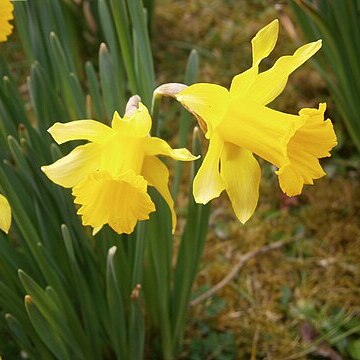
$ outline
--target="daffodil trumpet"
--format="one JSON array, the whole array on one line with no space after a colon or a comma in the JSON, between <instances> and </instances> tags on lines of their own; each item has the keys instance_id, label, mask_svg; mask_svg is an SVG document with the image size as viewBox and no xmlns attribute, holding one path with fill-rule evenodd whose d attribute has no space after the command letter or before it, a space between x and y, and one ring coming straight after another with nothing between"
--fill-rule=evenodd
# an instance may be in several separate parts
<instances>
[{"instance_id":1,"label":"daffodil trumpet","mask_svg":"<svg viewBox=\"0 0 360 360\"><path fill-rule=\"evenodd\" d=\"M155 92L176 98L188 111L195 115L209 142L208 151L193 183L193 191L196 202L205 204L226 189L235 213L239 220L244 223L251 217L257 205L259 194L259 186L261 173L259 165L253 153L276 166L280 187L289 197L301 194L304 184L313 184L313 180L326 175L317 159L330 156L330 150L338 143L331 121L323 119L327 104L323 103L317 108L303 108L296 116L271 109L267 105L275 99L283 90L290 74L318 51L322 44L321 40L304 45L291 55L280 57L269 70L259 73L259 63L272 52L278 37L279 20L275 20L258 32L252 40L252 67L233 78L230 89L215 84L205 83L194 84L183 89L177 83L178 92L168 90L176 88L167 84L160 86Z\"/></svg>"},{"instance_id":2,"label":"daffodil trumpet","mask_svg":"<svg viewBox=\"0 0 360 360\"><path fill-rule=\"evenodd\" d=\"M167 203L172 215L172 227L174 232L176 225L176 217L174 209L174 203L168 187L169 172L166 166L157 156L167 156L180 161L191 161L197 158L186 149L173 149L163 140L149 135L152 123L150 115L147 109L140 101L138 95L129 99L123 119L116 111L113 116L111 127L94 120L79 120L66 123L55 123L48 131L58 144L73 140L86 140L90 142L77 147L66 156L52 164L41 168L44 173L55 183L66 188L72 188L72 193L75 198L74 202L80 206L78 213L82 218L82 224L92 226L95 233L101 229L103 225L107 224L118 233L132 233L137 221L148 219L151 212L155 211L155 206L147 191L148 186L154 186Z\"/></svg>"}]
</instances>

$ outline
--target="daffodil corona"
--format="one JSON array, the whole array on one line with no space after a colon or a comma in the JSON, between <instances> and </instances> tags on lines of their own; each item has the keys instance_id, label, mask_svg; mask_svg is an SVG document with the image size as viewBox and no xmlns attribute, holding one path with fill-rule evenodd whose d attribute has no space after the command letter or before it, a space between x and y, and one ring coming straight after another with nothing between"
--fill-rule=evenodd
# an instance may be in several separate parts
<instances>
[{"instance_id":1,"label":"daffodil corona","mask_svg":"<svg viewBox=\"0 0 360 360\"><path fill-rule=\"evenodd\" d=\"M9 1L11 0L0 0L0 42L6 41L8 36L12 33L13 26L8 22L13 19L13 4Z\"/></svg>"},{"instance_id":2,"label":"daffodil corona","mask_svg":"<svg viewBox=\"0 0 360 360\"><path fill-rule=\"evenodd\" d=\"M138 108L131 108L122 119L116 111L112 120L111 127L93 120L80 120L67 123L56 123L48 130L58 144L73 140L89 140L87 144L76 147L72 152L51 165L42 167L42 171L54 182L64 187L71 188L75 198L74 202L80 206L78 213L82 216L83 225L91 225L96 233L104 224L108 224L118 233L132 233L138 220L147 220L151 212L155 211L155 206L147 192L147 185L154 186L166 201L172 213L173 231L176 225L176 218L174 210L174 204L168 187L169 173L167 168L157 155L168 156L181 161L190 161L196 159L187 149L172 149L164 140L148 135L151 128L151 118L146 107L139 102Z\"/></svg>"},{"instance_id":3,"label":"daffodil corona","mask_svg":"<svg viewBox=\"0 0 360 360\"><path fill-rule=\"evenodd\" d=\"M301 46L293 55L280 57L270 70L259 73L259 64L274 48L278 35L278 21L275 20L259 31L252 41L253 60L251 68L233 78L230 90L218 85L205 83L198 83L170 95L175 97L186 108L196 116L206 136L210 140L207 154L194 180L193 191L196 202L204 204L216 197L225 189L232 203L233 208L239 220L244 223L251 217L256 207L259 195L260 167L253 153L270 162L278 168L277 173L281 189L289 196L300 194L304 184L313 184L313 180L326 175L317 159L330 156L329 151L338 143L330 119L324 120L325 104L320 104L317 109L304 108L296 115L287 114L271 109L266 106L282 92L287 82L289 75L321 48L321 40Z\"/></svg>"}]
</instances>

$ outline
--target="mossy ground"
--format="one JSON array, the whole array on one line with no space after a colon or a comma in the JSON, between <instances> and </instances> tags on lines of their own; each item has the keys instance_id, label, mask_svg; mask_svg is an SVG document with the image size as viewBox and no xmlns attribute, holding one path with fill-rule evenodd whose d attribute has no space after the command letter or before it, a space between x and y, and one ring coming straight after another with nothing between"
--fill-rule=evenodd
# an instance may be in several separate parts
<instances>
[{"instance_id":1,"label":"mossy ground","mask_svg":"<svg viewBox=\"0 0 360 360\"><path fill-rule=\"evenodd\" d=\"M334 346L332 335L336 328L343 342L349 340L342 332L342 326L359 315L360 305L359 297L360 273L358 258L360 251L360 183L358 165L343 166L341 143L331 159L322 162L329 175L315 182L315 186L305 186L302 196L291 198L282 195L272 170L264 163L259 205L255 214L246 225L241 225L235 217L225 193L212 204L211 228L195 289L198 295L218 282L229 273L240 255L276 240L298 239L281 249L259 255L245 266L235 279L214 296L193 308L185 340L186 350L181 357L195 359L263 359L310 358L309 344L304 342L300 329L304 321L309 321ZM269 58L264 61L264 68L270 67L279 56L293 52L303 42L300 32L291 20L291 15L285 1L280 10L272 1L195 1L158 1L153 32L158 82L181 81L189 52L194 46L201 56L199 82L215 82L228 87L233 76L249 67L251 59L251 39L260 28L275 18L280 18L281 23L278 44ZM337 116L325 84L308 61L291 76L285 92L270 106L279 110L297 113L300 108L315 106L320 102L328 102L328 114L341 132L341 120ZM172 129L177 125L170 118L168 127Z\"/></svg>"}]
</instances>

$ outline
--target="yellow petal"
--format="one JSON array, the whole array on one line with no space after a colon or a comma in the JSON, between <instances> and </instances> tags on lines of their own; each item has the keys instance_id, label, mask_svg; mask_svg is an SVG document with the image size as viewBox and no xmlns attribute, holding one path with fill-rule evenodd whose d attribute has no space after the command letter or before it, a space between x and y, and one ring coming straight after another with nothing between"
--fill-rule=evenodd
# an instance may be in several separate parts
<instances>
[{"instance_id":1,"label":"yellow petal","mask_svg":"<svg viewBox=\"0 0 360 360\"><path fill-rule=\"evenodd\" d=\"M231 201L235 213L239 220L244 223L251 217L254 212L258 202L260 178L261 173L259 164L250 151L241 148L235 145L225 142L223 151L221 157L221 175L225 183L226 190Z\"/></svg>"},{"instance_id":2,"label":"yellow petal","mask_svg":"<svg viewBox=\"0 0 360 360\"><path fill-rule=\"evenodd\" d=\"M168 185L169 179L169 172L167 168L163 162L154 156L145 157L141 174L142 174L147 181L150 186L154 186L164 199L168 205L170 209L172 218L172 230L174 234L176 226L176 215L174 209L174 202L170 193Z\"/></svg>"},{"instance_id":3,"label":"yellow petal","mask_svg":"<svg viewBox=\"0 0 360 360\"><path fill-rule=\"evenodd\" d=\"M268 70L259 74L248 90L247 94L255 102L266 105L275 99L283 90L286 85L289 75L317 52L321 48L322 44L321 40L307 44L297 49L293 55L285 56L279 58L271 69Z\"/></svg>"},{"instance_id":4,"label":"yellow petal","mask_svg":"<svg viewBox=\"0 0 360 360\"><path fill-rule=\"evenodd\" d=\"M248 99L235 99L231 103L227 114L222 123L219 125L218 130L224 140L249 150L278 167L286 165L289 161L287 154L287 144L296 131L304 124L305 118L295 115L279 112L258 104Z\"/></svg>"},{"instance_id":5,"label":"yellow petal","mask_svg":"<svg viewBox=\"0 0 360 360\"><path fill-rule=\"evenodd\" d=\"M326 175L319 163L318 158L331 156L329 152L337 143L336 136L331 121L328 119L324 122L324 113L326 108L326 104L320 104L319 109L302 109L299 115L306 120L304 126L300 128L290 140L288 144L288 155L290 163L280 168L277 172L281 188L287 195L292 196L300 194L304 184L313 184L313 180Z\"/></svg>"},{"instance_id":6,"label":"yellow petal","mask_svg":"<svg viewBox=\"0 0 360 360\"><path fill-rule=\"evenodd\" d=\"M191 161L195 160L199 158L199 156L195 156L190 153L186 148L172 149L169 144L165 141L159 138L153 137L147 137L142 142L144 151L147 156L164 155L172 158L176 160L185 161Z\"/></svg>"},{"instance_id":7,"label":"yellow petal","mask_svg":"<svg viewBox=\"0 0 360 360\"><path fill-rule=\"evenodd\" d=\"M251 43L252 43L253 65L259 65L260 61L269 55L274 48L278 37L279 23L277 19L276 19L260 30L252 40Z\"/></svg>"},{"instance_id":8,"label":"yellow petal","mask_svg":"<svg viewBox=\"0 0 360 360\"><path fill-rule=\"evenodd\" d=\"M126 115L122 119L116 111L113 118L112 123L112 128L125 136L134 137L144 137L148 135L150 131L152 125L152 121L149 113L147 108L141 103L139 103L139 108L135 110L131 115Z\"/></svg>"},{"instance_id":9,"label":"yellow petal","mask_svg":"<svg viewBox=\"0 0 360 360\"><path fill-rule=\"evenodd\" d=\"M86 140L97 143L103 143L107 142L110 137L115 133L111 128L100 122L93 120L78 120L65 123L56 123L47 130L52 136L57 143L60 144L73 140Z\"/></svg>"},{"instance_id":10,"label":"yellow petal","mask_svg":"<svg viewBox=\"0 0 360 360\"><path fill-rule=\"evenodd\" d=\"M219 85L203 83L198 83L188 87L176 95L176 99L189 111L202 119L206 123L208 132L204 135L208 138L212 137L212 133L221 121L227 109L229 98L229 93L227 89Z\"/></svg>"},{"instance_id":11,"label":"yellow petal","mask_svg":"<svg viewBox=\"0 0 360 360\"><path fill-rule=\"evenodd\" d=\"M77 147L66 156L47 166L42 166L41 169L51 181L57 184L67 188L73 187L79 183L84 178L90 174L90 173L98 168L101 156L102 146L98 144L91 143Z\"/></svg>"},{"instance_id":12,"label":"yellow petal","mask_svg":"<svg viewBox=\"0 0 360 360\"><path fill-rule=\"evenodd\" d=\"M78 214L82 216L82 221L83 225L89 225L95 228L100 227L107 223L115 231L120 234L125 233L129 234L133 232L135 226L137 221L149 219L149 214L155 210L155 206L147 192L147 183L143 177L135 174L132 170L130 170L116 177L111 176L108 172L100 171L96 171L91 174L73 189L73 194L75 197L74 203L81 205Z\"/></svg>"},{"instance_id":13,"label":"yellow petal","mask_svg":"<svg viewBox=\"0 0 360 360\"><path fill-rule=\"evenodd\" d=\"M230 96L233 97L243 97L247 94L249 89L253 83L255 81L258 74L258 66L256 65L247 70L242 73L235 76L232 81L230 89Z\"/></svg>"},{"instance_id":14,"label":"yellow petal","mask_svg":"<svg viewBox=\"0 0 360 360\"><path fill-rule=\"evenodd\" d=\"M11 0L0 0L0 42L6 41L8 36L12 33L13 26L8 22L13 19L13 4L9 1Z\"/></svg>"},{"instance_id":15,"label":"yellow petal","mask_svg":"<svg viewBox=\"0 0 360 360\"><path fill-rule=\"evenodd\" d=\"M198 203L205 204L214 198L218 197L225 187L225 184L219 172L219 163L224 143L218 134L215 131L209 142L209 147L202 164L193 181L193 192L195 200Z\"/></svg>"},{"instance_id":16,"label":"yellow petal","mask_svg":"<svg viewBox=\"0 0 360 360\"><path fill-rule=\"evenodd\" d=\"M4 196L0 194L0 229L6 233L7 234L9 230L11 223L11 209L8 200Z\"/></svg>"}]
</instances>

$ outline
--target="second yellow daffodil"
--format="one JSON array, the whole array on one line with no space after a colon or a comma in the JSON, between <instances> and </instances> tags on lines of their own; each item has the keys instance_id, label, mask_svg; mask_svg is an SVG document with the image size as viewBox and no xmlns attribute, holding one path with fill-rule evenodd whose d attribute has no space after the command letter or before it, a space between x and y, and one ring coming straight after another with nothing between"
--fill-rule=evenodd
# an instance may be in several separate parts
<instances>
[{"instance_id":1,"label":"second yellow daffodil","mask_svg":"<svg viewBox=\"0 0 360 360\"><path fill-rule=\"evenodd\" d=\"M82 217L83 224L93 226L95 233L106 223L118 233L132 233L138 220L147 220L151 212L155 211L155 206L147 192L147 185L155 187L166 201L172 213L173 231L176 225L176 218L174 210L174 204L168 186L169 172L166 166L156 155L168 156L181 161L190 161L196 159L187 149L173 149L163 140L149 135L152 123L151 118L146 107L140 103L138 108L128 112L122 119L116 111L112 120L111 127L93 120L80 120L67 123L56 123L48 130L58 144L73 140L87 140L91 142L77 147L73 151L51 165L42 167L42 171L55 183L67 188L72 188L72 192L75 197L74 202L81 206L78 212Z\"/></svg>"},{"instance_id":2,"label":"second yellow daffodil","mask_svg":"<svg viewBox=\"0 0 360 360\"><path fill-rule=\"evenodd\" d=\"M216 197L225 189L229 196L235 213L240 221L244 223L250 218L256 207L259 195L260 167L253 153L270 162L278 168L277 172L281 189L289 196L300 194L304 184L313 184L313 180L322 177L325 173L319 163L318 158L330 156L329 151L338 143L330 119L324 120L325 104L320 104L318 109L303 108L297 116L277 111L266 106L282 92L290 74L318 51L321 47L321 40L301 46L293 55L280 57L270 70L259 73L259 64L274 48L278 35L278 21L275 20L258 32L252 40L253 59L251 68L233 78L230 90L218 85L205 83L193 84L174 96L185 107L196 116L210 141L207 154L194 180L193 190L196 201L204 204Z\"/></svg>"}]
</instances>

